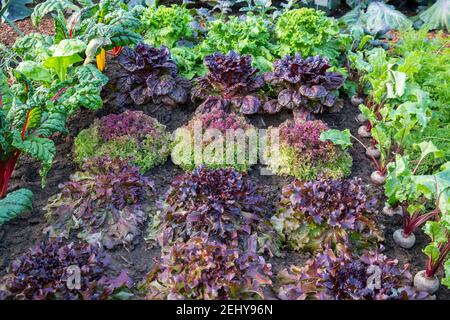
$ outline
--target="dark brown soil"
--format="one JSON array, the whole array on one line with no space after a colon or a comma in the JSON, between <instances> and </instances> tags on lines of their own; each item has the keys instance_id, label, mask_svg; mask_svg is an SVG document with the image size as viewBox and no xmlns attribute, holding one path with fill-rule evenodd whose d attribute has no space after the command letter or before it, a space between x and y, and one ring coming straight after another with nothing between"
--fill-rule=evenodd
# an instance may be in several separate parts
<instances>
[{"instance_id":1,"label":"dark brown soil","mask_svg":"<svg viewBox=\"0 0 450 320\"><path fill-rule=\"evenodd\" d=\"M16 26L25 34L36 32L49 35L55 34L53 21L50 17L45 17L37 28L33 26L30 19L26 19L19 21L15 22ZM19 35L9 24L0 22L0 43L1 43L7 46L12 46L16 40L16 39L20 37Z\"/></svg>"}]
</instances>

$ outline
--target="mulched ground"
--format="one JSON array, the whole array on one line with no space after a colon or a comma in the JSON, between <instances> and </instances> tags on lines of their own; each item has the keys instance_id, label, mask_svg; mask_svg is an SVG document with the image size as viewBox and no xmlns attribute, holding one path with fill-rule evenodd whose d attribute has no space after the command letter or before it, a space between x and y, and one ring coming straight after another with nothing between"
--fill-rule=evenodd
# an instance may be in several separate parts
<instances>
[{"instance_id":1,"label":"mulched ground","mask_svg":"<svg viewBox=\"0 0 450 320\"><path fill-rule=\"evenodd\" d=\"M51 35L55 33L54 28L53 20L49 17L45 17L37 28L33 26L30 19L26 19L15 23L18 28L25 34L29 34L35 32ZM7 46L12 46L16 40L20 36L9 24L0 22L0 43L4 44Z\"/></svg>"},{"instance_id":2,"label":"mulched ground","mask_svg":"<svg viewBox=\"0 0 450 320\"><path fill-rule=\"evenodd\" d=\"M10 191L26 186L35 192L33 212L24 215L0 227L0 276L6 273L6 268L12 260L43 238L42 231L46 225L43 208L49 197L58 192L58 184L67 181L77 168L72 161L72 152L73 140L81 130L88 127L95 118L111 113L120 113L130 106L115 106L112 98L114 94L113 87L110 83L105 89L103 94L105 102L104 108L96 112L83 109L69 121L69 135L55 137L58 151L54 166L49 174L46 188L41 189L37 163L27 158L22 158L10 184ZM416 233L417 243L413 249L405 250L394 245L392 238L393 231L401 226L400 216L389 218L382 215L381 211L384 201L382 188L369 185L369 177L374 168L366 157L361 146L357 144L350 150L353 159L352 176L359 176L368 186L370 195L378 198L380 213L375 216L380 228L385 231L386 240L384 246L387 257L399 259L400 263L410 263L413 274L424 267L426 260L421 250L428 241L421 231ZM128 250L121 248L110 252L118 268L128 268L135 281L141 281L151 268L159 254L159 248L149 248L141 237L135 248ZM163 123L172 131L188 122L193 114L194 106L190 104L170 111L163 106L148 105L132 108L141 110ZM277 206L282 187L293 179L275 176L261 176L259 166L254 166L248 176L261 186L261 191L267 198L272 210ZM344 109L338 113L320 116L330 127L341 129L349 128L352 133L356 135L358 125L355 119L358 110L347 101ZM157 194L160 198L166 192L175 176L181 174L182 170L175 166L169 159L165 164L151 170L148 174L155 182ZM274 273L293 264L302 265L309 256L290 252L284 257L270 259ZM292 116L288 112L273 116L255 116L248 118L254 125L260 128L275 126ZM441 287L437 295L438 299L450 299L450 291ZM114 62L107 69L107 74L114 71ZM267 291L267 298L274 298L273 293Z\"/></svg>"}]
</instances>

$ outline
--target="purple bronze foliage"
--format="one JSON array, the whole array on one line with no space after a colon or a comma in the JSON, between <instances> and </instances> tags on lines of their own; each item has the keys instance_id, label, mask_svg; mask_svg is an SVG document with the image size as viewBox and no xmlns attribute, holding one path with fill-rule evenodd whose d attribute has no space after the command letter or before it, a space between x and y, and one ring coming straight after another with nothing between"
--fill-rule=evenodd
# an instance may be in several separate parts
<instances>
[{"instance_id":1,"label":"purple bronze foliage","mask_svg":"<svg viewBox=\"0 0 450 320\"><path fill-rule=\"evenodd\" d=\"M266 207L266 200L259 192L256 185L246 178L246 174L237 172L233 169L222 169L210 170L201 165L191 173L187 173L177 177L173 182L165 198L166 207L162 215L162 222L163 238L159 240L163 246L173 238L187 239L201 233L205 233L214 238L219 239L227 243L234 243L244 236L248 236L256 231Z\"/></svg>"},{"instance_id":2,"label":"purple bronze foliage","mask_svg":"<svg viewBox=\"0 0 450 320\"><path fill-rule=\"evenodd\" d=\"M249 238L248 246L243 251L235 246L225 244L212 240L205 234L199 234L185 242L180 239L171 246L163 249L161 258L153 271L149 273L145 287L147 292L146 299L166 299L170 300L191 299L200 299L211 300L264 298L263 291L263 285L271 285L271 265L266 263L263 257L258 255L256 251L256 234Z\"/></svg>"},{"instance_id":3,"label":"purple bronze foliage","mask_svg":"<svg viewBox=\"0 0 450 320\"><path fill-rule=\"evenodd\" d=\"M54 239L40 243L13 261L9 269L9 273L2 280L5 290L2 296L7 299L21 299L44 300L50 299L73 300L78 299L91 300L110 299L121 290L132 287L132 282L125 269L116 277L107 276L113 271L110 265L110 258L106 253L95 246L84 244L65 243L62 239ZM72 274L70 267L79 267L80 273L80 288L69 288L69 278Z\"/></svg>"},{"instance_id":4,"label":"purple bronze foliage","mask_svg":"<svg viewBox=\"0 0 450 320\"><path fill-rule=\"evenodd\" d=\"M91 243L100 243L109 248L121 244L130 245L136 236L141 233L141 229L146 220L151 203L151 198L153 194L153 181L139 173L139 167L131 165L125 160L105 158L95 158L86 162L83 168L84 172L78 172L72 176L70 181L60 185L61 192L50 199L46 208L47 212L46 216L51 223L48 229L51 235L62 235L66 237L70 235L71 230L79 231L78 236Z\"/></svg>"},{"instance_id":5,"label":"purple bronze foliage","mask_svg":"<svg viewBox=\"0 0 450 320\"><path fill-rule=\"evenodd\" d=\"M310 57L304 60L298 53L294 56L287 56L282 59L275 62L273 66L274 71L266 73L264 76L265 81L274 87L278 95L277 99L267 102L264 106L264 111L268 113L274 113L278 112L283 108L292 109L295 114L310 113L308 112L317 113L327 110L334 110L340 105L335 91L343 85L344 79L341 73L325 71L331 67L328 60L319 56Z\"/></svg>"},{"instance_id":6,"label":"purple bronze foliage","mask_svg":"<svg viewBox=\"0 0 450 320\"><path fill-rule=\"evenodd\" d=\"M151 101L154 103L167 105L173 107L186 102L188 98L188 92L190 88L190 81L179 77L177 67L175 63L171 58L169 48L162 46L158 49L145 44L139 44L133 49L126 47L123 49L119 57L119 65L123 68L118 71L118 77L117 86L122 94L121 100L125 101L129 95L135 104L141 105Z\"/></svg>"},{"instance_id":7,"label":"purple bronze foliage","mask_svg":"<svg viewBox=\"0 0 450 320\"><path fill-rule=\"evenodd\" d=\"M303 268L292 266L289 271L285 269L280 272L279 278L282 285L277 296L281 299L296 300L314 299L325 300L366 300L429 299L429 294L417 291L412 285L412 277L408 270L408 265L400 267L397 260L391 260L381 253L367 251L359 258L343 248L337 254L329 249L309 260Z\"/></svg>"},{"instance_id":8,"label":"purple bronze foliage","mask_svg":"<svg viewBox=\"0 0 450 320\"><path fill-rule=\"evenodd\" d=\"M231 50L227 55L216 53L205 58L205 63L208 69L208 73L204 76L198 79L192 92L192 96L193 100L206 100L203 104L208 105L215 104L213 105L221 104L226 105L230 104L235 109L239 110L243 114L254 114L260 112L263 104L262 97L257 93L264 85L264 81L263 77L257 74L258 70L252 67L252 57L248 55L242 56ZM206 107L201 105L198 110L203 111ZM222 102L218 101L218 96Z\"/></svg>"}]
</instances>

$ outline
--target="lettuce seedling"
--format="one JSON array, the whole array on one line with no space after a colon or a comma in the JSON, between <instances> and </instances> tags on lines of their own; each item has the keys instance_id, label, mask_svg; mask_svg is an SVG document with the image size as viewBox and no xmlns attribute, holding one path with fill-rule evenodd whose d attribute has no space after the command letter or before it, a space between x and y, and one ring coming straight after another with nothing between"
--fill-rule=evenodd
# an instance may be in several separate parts
<instances>
[{"instance_id":1,"label":"lettuce seedling","mask_svg":"<svg viewBox=\"0 0 450 320\"><path fill-rule=\"evenodd\" d=\"M397 260L391 260L381 253L367 251L360 257L343 248L337 254L330 249L318 254L307 262L304 267L291 266L290 270L283 269L278 276L282 285L277 296L284 300L303 300L307 299L330 300L403 300L407 299L414 300L431 299L427 292L417 291L412 285L412 277L408 269L408 265L399 266Z\"/></svg>"},{"instance_id":2,"label":"lettuce seedling","mask_svg":"<svg viewBox=\"0 0 450 320\"><path fill-rule=\"evenodd\" d=\"M322 141L320 137L322 133L328 131L328 126L323 122L318 120L314 121L298 122L287 120L277 128L270 128L268 143L265 153L269 169L273 172L280 175L290 175L302 179L308 180L315 179L321 175L326 177L341 178L349 175L351 170L352 163L352 159L348 152L342 148L328 141ZM270 140L277 135L279 135L279 141L274 141Z\"/></svg>"},{"instance_id":3,"label":"lettuce seedling","mask_svg":"<svg viewBox=\"0 0 450 320\"><path fill-rule=\"evenodd\" d=\"M192 91L192 100L203 100L205 102L197 108L201 112L206 111L205 106L210 105L212 98L215 102L219 96L223 102L221 104L229 104L234 109L238 110L243 114L247 115L257 113L261 111L264 101L264 97L259 94L259 90L264 86L264 81L263 77L257 74L258 70L252 67L252 57L248 55L242 56L231 50L227 55L216 53L205 58L205 63L209 71L205 76L198 78Z\"/></svg>"},{"instance_id":4,"label":"lettuce seedling","mask_svg":"<svg viewBox=\"0 0 450 320\"><path fill-rule=\"evenodd\" d=\"M173 107L187 102L190 85L189 81L178 76L178 72L176 64L171 58L169 49L162 45L160 49L157 49L145 44L139 44L133 49L126 47L119 56L119 64L122 68L118 72L116 85L121 94L118 99L122 105L127 102L129 97L136 105L141 105L150 101L156 104L161 104Z\"/></svg>"},{"instance_id":5,"label":"lettuce seedling","mask_svg":"<svg viewBox=\"0 0 450 320\"><path fill-rule=\"evenodd\" d=\"M344 83L344 78L342 74L335 72L326 72L331 66L328 59L317 56L308 58L304 60L297 52L294 56L287 56L282 59L275 62L273 67L274 71L264 74L265 82L273 86L278 95L277 99L266 103L264 110L269 113L275 113L284 108L293 110L295 116L300 116L304 119L307 118L310 112L315 113L323 112L326 110L336 111L344 105L338 98L337 91Z\"/></svg>"},{"instance_id":6,"label":"lettuce seedling","mask_svg":"<svg viewBox=\"0 0 450 320\"><path fill-rule=\"evenodd\" d=\"M67 243L61 239L53 239L39 243L12 262L9 268L9 273L0 280L5 290L0 290L0 299L58 300L104 300L131 297L132 295L129 291L133 283L127 274L127 270L122 270L118 276L111 276L114 272L108 255L97 247L86 244ZM74 277L75 267L80 271L79 286L76 279L71 282L69 278Z\"/></svg>"},{"instance_id":7,"label":"lettuce seedling","mask_svg":"<svg viewBox=\"0 0 450 320\"><path fill-rule=\"evenodd\" d=\"M105 156L112 158L117 158L131 160L133 164L138 165L143 173L151 169L156 166L165 162L170 153L170 135L166 130L165 126L161 124L155 119L139 111L126 111L118 115L111 114L95 121L93 125L89 128L81 131L75 139L75 161L81 166L86 159Z\"/></svg>"},{"instance_id":8,"label":"lettuce seedling","mask_svg":"<svg viewBox=\"0 0 450 320\"><path fill-rule=\"evenodd\" d=\"M213 107L209 112L196 114L188 124L178 129L174 132L174 137L172 153L172 161L181 167L186 171L191 171L202 164L211 169L226 168L234 168L239 171L246 171L251 167L250 158L250 152L252 152L256 162L258 145L256 128L247 122L245 118L235 113L229 113L218 107ZM196 140L196 134L201 134L202 138L199 145ZM256 141L252 142L248 141L252 135ZM196 158L196 153L200 153L201 157Z\"/></svg>"},{"instance_id":9,"label":"lettuce seedling","mask_svg":"<svg viewBox=\"0 0 450 320\"><path fill-rule=\"evenodd\" d=\"M148 215L151 205L151 198L153 194L153 182L148 178L140 174L138 167L130 165L125 161L117 159L112 160L108 158L98 158L85 162L82 172L77 172L71 177L70 181L60 185L60 193L50 198L45 209L49 227L45 229L50 235L58 237L62 236L68 238L72 231L78 231L78 237L92 244L101 244L108 248L122 244L130 246L137 235L139 235Z\"/></svg>"},{"instance_id":10,"label":"lettuce seedling","mask_svg":"<svg viewBox=\"0 0 450 320\"><path fill-rule=\"evenodd\" d=\"M334 248L339 244L344 244L359 249L383 240L382 236L370 216L374 209L375 199L369 199L361 180L355 178L346 180L321 179L313 181L307 181L295 180L283 188L282 195L277 214L272 218L272 222L277 230L287 243L289 248L295 250L317 251L326 248Z\"/></svg>"},{"instance_id":11,"label":"lettuce seedling","mask_svg":"<svg viewBox=\"0 0 450 320\"><path fill-rule=\"evenodd\" d=\"M256 253L257 240L255 235L249 239L249 244L243 250L231 245L227 245L211 239L205 234L200 234L185 241L179 240L169 247L163 248L161 259L149 274L143 287L147 294L146 299L167 299L171 300L188 299L208 300L249 299L264 299L263 287L271 284L271 265L265 262L264 258Z\"/></svg>"}]
</instances>

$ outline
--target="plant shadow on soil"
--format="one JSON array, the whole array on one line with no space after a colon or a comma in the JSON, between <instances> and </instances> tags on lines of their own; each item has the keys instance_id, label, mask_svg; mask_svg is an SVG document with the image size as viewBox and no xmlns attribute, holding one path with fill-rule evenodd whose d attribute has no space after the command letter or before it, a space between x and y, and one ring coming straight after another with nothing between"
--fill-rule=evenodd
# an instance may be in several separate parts
<instances>
[{"instance_id":1,"label":"plant shadow on soil","mask_svg":"<svg viewBox=\"0 0 450 320\"><path fill-rule=\"evenodd\" d=\"M157 119L172 131L188 122L194 113L194 106L190 104L174 109L148 104L141 106L114 106L114 81L111 81L102 94L105 102L104 106L100 111L81 110L71 118L68 124L69 134L56 136L57 154L53 167L48 176L46 187L42 189L39 174L39 164L27 157L22 157L11 181L9 192L25 186L34 192L33 210L0 227L0 276L4 275L11 261L44 238L43 231L46 225L43 208L46 204L49 197L57 193L59 184L67 181L77 168L72 159L73 140L81 130L90 126L95 119L111 113L120 113L128 108L142 111ZM384 199L382 187L374 187L369 182L371 173L374 169L360 145L355 143L350 152L353 158L352 176L360 177L368 187L368 194L378 199L378 213L375 218L379 226L385 233L384 252L388 257L398 259L401 264L409 262L412 274L424 268L426 260L421 250L427 243L427 239L422 232L416 232L417 244L409 251L396 246L392 239L393 232L402 226L400 217L389 218L381 214ZM141 236L132 249L119 248L110 251L117 268L129 268L130 275L137 283L144 279L145 275L152 267L160 252L158 248L150 248ZM271 212L268 215L274 214L280 196L282 187L293 178L259 174L261 167L257 165L249 173L249 177L260 186L262 194L267 197ZM341 112L317 116L332 128L341 129L347 128L356 136L359 124L354 120L359 111L347 101ZM162 197L175 177L184 172L168 159L166 163L153 169L146 174L154 180L158 198ZM310 256L290 252L283 257L268 259L272 265L274 276L279 271L293 264L302 265ZM260 129L275 126L292 117L289 113L285 112L276 115L257 115L249 118L250 122ZM450 291L442 287L437 294L438 299L450 299ZM107 75L111 76L115 68L115 62L111 61L107 70ZM266 298L271 299L276 295L268 290Z\"/></svg>"}]
</instances>

